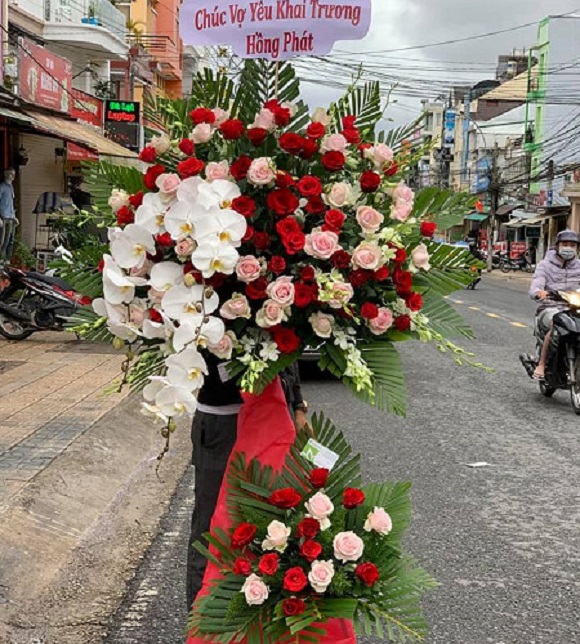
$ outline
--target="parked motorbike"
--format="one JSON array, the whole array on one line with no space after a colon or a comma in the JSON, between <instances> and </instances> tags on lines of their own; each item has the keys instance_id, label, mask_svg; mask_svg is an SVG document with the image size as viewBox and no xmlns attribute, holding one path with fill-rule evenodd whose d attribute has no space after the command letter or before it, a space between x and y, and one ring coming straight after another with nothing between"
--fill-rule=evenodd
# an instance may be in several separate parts
<instances>
[{"instance_id":1,"label":"parked motorbike","mask_svg":"<svg viewBox=\"0 0 580 644\"><path fill-rule=\"evenodd\" d=\"M32 271L26 271L3 265L0 269L0 335L11 340L22 340L39 331L62 330L67 319L79 308L91 303L91 299L78 293L62 279Z\"/></svg>"},{"instance_id":2,"label":"parked motorbike","mask_svg":"<svg viewBox=\"0 0 580 644\"><path fill-rule=\"evenodd\" d=\"M551 293L549 297L566 303L569 308L557 314L553 320L553 334L547 362L544 380L539 381L540 392L547 398L551 398L558 389L570 390L571 402L576 415L580 415L580 291L565 292ZM519 358L531 379L538 364L543 341L536 327L536 355L523 354Z\"/></svg>"},{"instance_id":3,"label":"parked motorbike","mask_svg":"<svg viewBox=\"0 0 580 644\"><path fill-rule=\"evenodd\" d=\"M513 270L514 271L521 270L529 273L533 272L533 267L525 252L517 256L517 258L513 259L507 256L503 257L500 262L499 269L504 273L508 273Z\"/></svg>"}]
</instances>

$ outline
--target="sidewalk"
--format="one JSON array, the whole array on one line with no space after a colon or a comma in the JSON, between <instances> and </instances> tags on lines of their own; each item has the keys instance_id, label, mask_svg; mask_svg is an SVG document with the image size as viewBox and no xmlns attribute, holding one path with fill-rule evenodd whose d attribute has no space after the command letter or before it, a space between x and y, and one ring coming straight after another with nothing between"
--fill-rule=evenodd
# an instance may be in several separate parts
<instances>
[{"instance_id":1,"label":"sidewalk","mask_svg":"<svg viewBox=\"0 0 580 644\"><path fill-rule=\"evenodd\" d=\"M523 271L512 271L506 274L503 273L497 269L494 269L491 273L486 272L482 275L484 279L491 279L498 283L504 282L503 283L512 285L522 289L523 290L528 290L532 282L533 277L533 273L527 273Z\"/></svg>"},{"instance_id":2,"label":"sidewalk","mask_svg":"<svg viewBox=\"0 0 580 644\"><path fill-rule=\"evenodd\" d=\"M138 562L154 536L159 522L190 459L189 432L178 430L171 450L160 470L160 479L155 474L156 457L163 447L158 428L139 413L139 396L104 393L118 378L123 357L109 346L80 342L66 334L40 334L20 343L0 341L0 644L77 644L81 642L98 642Z\"/></svg>"}]
</instances>

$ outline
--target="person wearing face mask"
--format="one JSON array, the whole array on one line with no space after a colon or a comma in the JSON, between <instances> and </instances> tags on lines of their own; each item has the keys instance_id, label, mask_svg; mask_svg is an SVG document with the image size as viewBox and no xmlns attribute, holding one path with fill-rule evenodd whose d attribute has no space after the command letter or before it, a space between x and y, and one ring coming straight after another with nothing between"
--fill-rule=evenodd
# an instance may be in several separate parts
<instances>
[{"instance_id":1,"label":"person wearing face mask","mask_svg":"<svg viewBox=\"0 0 580 644\"><path fill-rule=\"evenodd\" d=\"M539 302L536 313L537 325L539 336L544 338L539 362L533 376L537 380L543 380L552 334L553 319L556 314L567 308L566 303L556 300L550 295L554 292L580 289L580 261L577 257L580 240L578 234L571 230L564 230L558 234L555 249L549 251L545 259L538 263L529 293L532 298Z\"/></svg>"},{"instance_id":2,"label":"person wearing face mask","mask_svg":"<svg viewBox=\"0 0 580 644\"><path fill-rule=\"evenodd\" d=\"M13 184L15 177L15 173L14 169L10 168L4 171L4 180L0 185L0 260L10 261L13 251L15 229L18 224L15 211L14 202L15 197L14 193Z\"/></svg>"}]
</instances>

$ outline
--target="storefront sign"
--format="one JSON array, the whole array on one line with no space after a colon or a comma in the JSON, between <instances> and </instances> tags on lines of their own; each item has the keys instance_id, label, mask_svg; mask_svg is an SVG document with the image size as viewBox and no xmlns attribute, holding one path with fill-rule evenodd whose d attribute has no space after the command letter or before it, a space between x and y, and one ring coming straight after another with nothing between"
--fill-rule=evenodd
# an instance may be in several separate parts
<instances>
[{"instance_id":1,"label":"storefront sign","mask_svg":"<svg viewBox=\"0 0 580 644\"><path fill-rule=\"evenodd\" d=\"M25 100L40 106L67 113L69 112L71 99L70 95L72 84L72 66L71 62L32 42L21 38L19 83L21 98Z\"/></svg>"},{"instance_id":2,"label":"storefront sign","mask_svg":"<svg viewBox=\"0 0 580 644\"><path fill-rule=\"evenodd\" d=\"M140 143L140 103L131 101L107 100L105 104L105 114L104 118L105 128L105 132L108 137L124 147L133 150L138 150Z\"/></svg>"},{"instance_id":3,"label":"storefront sign","mask_svg":"<svg viewBox=\"0 0 580 644\"><path fill-rule=\"evenodd\" d=\"M85 93L79 90L73 89L72 92L70 115L78 120L93 126L98 133L102 135L103 129L104 104L103 100ZM98 159L98 155L82 147L70 142L67 147L67 160L72 162L89 159L94 160Z\"/></svg>"},{"instance_id":4,"label":"storefront sign","mask_svg":"<svg viewBox=\"0 0 580 644\"><path fill-rule=\"evenodd\" d=\"M522 254L526 252L527 248L527 242L512 242L510 246L510 259L517 259Z\"/></svg>"},{"instance_id":5,"label":"storefront sign","mask_svg":"<svg viewBox=\"0 0 580 644\"><path fill-rule=\"evenodd\" d=\"M229 0L185 0L181 10L181 34L185 42L190 45L210 46L227 44L232 46L235 54L243 58L263 58L271 60L282 60L297 56L320 55L328 54L337 40L361 40L368 32L371 20L371 0L240 0L236 2Z\"/></svg>"},{"instance_id":6,"label":"storefront sign","mask_svg":"<svg viewBox=\"0 0 580 644\"><path fill-rule=\"evenodd\" d=\"M454 110L448 109L445 114L444 135L444 145L446 148L450 148L454 146L455 142L455 129L457 116L457 112Z\"/></svg>"}]
</instances>

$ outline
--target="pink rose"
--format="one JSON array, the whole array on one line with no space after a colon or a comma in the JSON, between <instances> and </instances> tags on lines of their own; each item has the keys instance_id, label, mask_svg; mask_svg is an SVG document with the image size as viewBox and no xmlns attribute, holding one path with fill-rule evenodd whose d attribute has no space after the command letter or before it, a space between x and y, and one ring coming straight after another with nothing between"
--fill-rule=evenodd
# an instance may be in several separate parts
<instances>
[{"instance_id":1,"label":"pink rose","mask_svg":"<svg viewBox=\"0 0 580 644\"><path fill-rule=\"evenodd\" d=\"M249 182L257 186L263 186L268 185L274 182L276 176L272 160L266 157L262 157L253 160L250 166L247 174L247 178Z\"/></svg>"},{"instance_id":2,"label":"pink rose","mask_svg":"<svg viewBox=\"0 0 580 644\"><path fill-rule=\"evenodd\" d=\"M304 249L305 253L313 257L320 259L328 259L337 251L342 249L338 242L338 235L329 231L323 231L318 228L313 230L313 232L306 236L305 248Z\"/></svg>"},{"instance_id":3,"label":"pink rose","mask_svg":"<svg viewBox=\"0 0 580 644\"><path fill-rule=\"evenodd\" d=\"M381 335L385 333L393 324L393 314L391 310L385 307L379 308L379 315L368 322L370 330L375 335Z\"/></svg>"},{"instance_id":4,"label":"pink rose","mask_svg":"<svg viewBox=\"0 0 580 644\"><path fill-rule=\"evenodd\" d=\"M180 257L187 257L191 255L195 247L195 243L192 239L188 237L181 240L176 244L175 249L176 254Z\"/></svg>"},{"instance_id":5,"label":"pink rose","mask_svg":"<svg viewBox=\"0 0 580 644\"><path fill-rule=\"evenodd\" d=\"M414 200L414 194L413 190L401 182L395 189L392 195L393 201L395 203L401 202L413 204Z\"/></svg>"},{"instance_id":6,"label":"pink rose","mask_svg":"<svg viewBox=\"0 0 580 644\"><path fill-rule=\"evenodd\" d=\"M385 164L392 163L394 156L393 150L383 143L374 146L366 150L365 151L365 157L373 161L377 169L382 169Z\"/></svg>"},{"instance_id":7,"label":"pink rose","mask_svg":"<svg viewBox=\"0 0 580 644\"><path fill-rule=\"evenodd\" d=\"M227 320L234 320L240 318L244 318L249 319L251 316L251 312L248 300L247 300L246 296L235 293L231 299L226 301L221 307L220 312L221 317Z\"/></svg>"},{"instance_id":8,"label":"pink rose","mask_svg":"<svg viewBox=\"0 0 580 644\"><path fill-rule=\"evenodd\" d=\"M335 573L334 564L331 560L327 561L317 561L313 562L308 577L311 587L318 593L324 593L332 581Z\"/></svg>"},{"instance_id":9,"label":"pink rose","mask_svg":"<svg viewBox=\"0 0 580 644\"><path fill-rule=\"evenodd\" d=\"M143 278L148 277L153 266L153 262L151 260L147 259L141 267L132 267L129 271L130 277L138 277Z\"/></svg>"},{"instance_id":10,"label":"pink rose","mask_svg":"<svg viewBox=\"0 0 580 644\"><path fill-rule=\"evenodd\" d=\"M252 127L264 129L271 132L276 129L275 117L272 111L264 107L256 116Z\"/></svg>"},{"instance_id":11,"label":"pink rose","mask_svg":"<svg viewBox=\"0 0 580 644\"><path fill-rule=\"evenodd\" d=\"M368 532L373 531L380 533L378 534L386 535L390 533L392 529L392 520L388 513L381 507L375 507L373 511L367 515L367 519L364 526L364 530Z\"/></svg>"},{"instance_id":12,"label":"pink rose","mask_svg":"<svg viewBox=\"0 0 580 644\"><path fill-rule=\"evenodd\" d=\"M324 138L321 145L321 152L336 151L340 152L345 153L348 143L346 139L341 133L336 133L331 135Z\"/></svg>"},{"instance_id":13,"label":"pink rose","mask_svg":"<svg viewBox=\"0 0 580 644\"><path fill-rule=\"evenodd\" d=\"M116 213L121 207L129 205L129 197L128 193L123 190L113 189L109 198L108 203L112 210Z\"/></svg>"},{"instance_id":14,"label":"pink rose","mask_svg":"<svg viewBox=\"0 0 580 644\"><path fill-rule=\"evenodd\" d=\"M331 119L327 112L325 108L316 108L311 118L312 122L322 123L323 125L327 126L331 123Z\"/></svg>"},{"instance_id":15,"label":"pink rose","mask_svg":"<svg viewBox=\"0 0 580 644\"><path fill-rule=\"evenodd\" d=\"M195 127L191 133L190 137L196 144L200 144L207 143L211 139L212 133L212 128L210 124L202 123L195 126Z\"/></svg>"},{"instance_id":16,"label":"pink rose","mask_svg":"<svg viewBox=\"0 0 580 644\"><path fill-rule=\"evenodd\" d=\"M295 288L292 282L293 278L286 276L279 277L275 282L268 285L267 290L269 297L279 304L286 307L292 305L294 302L295 292Z\"/></svg>"},{"instance_id":17,"label":"pink rose","mask_svg":"<svg viewBox=\"0 0 580 644\"><path fill-rule=\"evenodd\" d=\"M352 195L352 190L350 185L343 182L333 184L333 185L330 191L326 196L326 201L335 208L341 208L350 203Z\"/></svg>"},{"instance_id":18,"label":"pink rose","mask_svg":"<svg viewBox=\"0 0 580 644\"><path fill-rule=\"evenodd\" d=\"M217 357L224 360L230 360L232 356L234 346L236 342L236 335L231 331L227 331L217 344L209 344L208 347L209 351Z\"/></svg>"},{"instance_id":19,"label":"pink rose","mask_svg":"<svg viewBox=\"0 0 580 644\"><path fill-rule=\"evenodd\" d=\"M146 304L140 300L134 300L129 306L129 316L130 322L134 324L138 327L141 327L145 319L147 308Z\"/></svg>"},{"instance_id":20,"label":"pink rose","mask_svg":"<svg viewBox=\"0 0 580 644\"><path fill-rule=\"evenodd\" d=\"M305 504L306 509L310 517L317 519L321 525L321 529L325 530L329 528L331 524L328 517L334 512L334 506L330 498L325 494L321 492L318 492L308 500Z\"/></svg>"},{"instance_id":21,"label":"pink rose","mask_svg":"<svg viewBox=\"0 0 580 644\"><path fill-rule=\"evenodd\" d=\"M170 149L171 145L170 138L165 134L158 136L153 136L150 142L150 146L160 155L164 154Z\"/></svg>"},{"instance_id":22,"label":"pink rose","mask_svg":"<svg viewBox=\"0 0 580 644\"><path fill-rule=\"evenodd\" d=\"M262 307L256 315L256 324L261 328L271 328L280 324L288 319L286 314L285 307L271 299L267 299L264 303Z\"/></svg>"},{"instance_id":23,"label":"pink rose","mask_svg":"<svg viewBox=\"0 0 580 644\"><path fill-rule=\"evenodd\" d=\"M369 206L362 206L357 209L356 219L363 231L368 234L371 233L376 233L380 228L384 221L384 215L379 212L375 209Z\"/></svg>"},{"instance_id":24,"label":"pink rose","mask_svg":"<svg viewBox=\"0 0 580 644\"><path fill-rule=\"evenodd\" d=\"M245 283L249 283L257 279L260 275L262 270L262 266L256 257L250 255L246 256L240 257L236 266L236 274L239 280Z\"/></svg>"},{"instance_id":25,"label":"pink rose","mask_svg":"<svg viewBox=\"0 0 580 644\"><path fill-rule=\"evenodd\" d=\"M334 320L333 316L320 312L316 312L309 317L309 321L316 335L322 338L330 338L332 334L334 326Z\"/></svg>"},{"instance_id":26,"label":"pink rose","mask_svg":"<svg viewBox=\"0 0 580 644\"><path fill-rule=\"evenodd\" d=\"M269 598L269 589L259 576L255 574L251 574L245 581L240 592L244 593L247 604L251 606L262 605Z\"/></svg>"},{"instance_id":27,"label":"pink rose","mask_svg":"<svg viewBox=\"0 0 580 644\"><path fill-rule=\"evenodd\" d=\"M156 178L156 185L162 194L162 196L168 197L172 198L175 194L178 188L181 183L181 180L177 174L169 173L165 173Z\"/></svg>"},{"instance_id":28,"label":"pink rose","mask_svg":"<svg viewBox=\"0 0 580 644\"><path fill-rule=\"evenodd\" d=\"M343 282L337 282L332 285L331 292L332 298L327 302L331 308L340 309L351 300L354 295L354 290L351 284Z\"/></svg>"},{"instance_id":29,"label":"pink rose","mask_svg":"<svg viewBox=\"0 0 580 644\"><path fill-rule=\"evenodd\" d=\"M355 250L352 256L353 265L364 270L369 270L374 271L378 269L382 262L382 252L378 245L367 242L362 242Z\"/></svg>"},{"instance_id":30,"label":"pink rose","mask_svg":"<svg viewBox=\"0 0 580 644\"><path fill-rule=\"evenodd\" d=\"M364 550L364 544L362 540L358 535L351 531L337 534L333 541L334 553L335 558L343 563L354 562L360 559Z\"/></svg>"},{"instance_id":31,"label":"pink rose","mask_svg":"<svg viewBox=\"0 0 580 644\"><path fill-rule=\"evenodd\" d=\"M211 182L218 180L227 180L229 175L229 164L227 160L219 162L209 162L206 167L205 171L207 180Z\"/></svg>"},{"instance_id":32,"label":"pink rose","mask_svg":"<svg viewBox=\"0 0 580 644\"><path fill-rule=\"evenodd\" d=\"M398 202L393 204L390 215L392 219L395 219L399 221L404 222L408 219L411 214L413 207L413 203L403 202Z\"/></svg>"},{"instance_id":33,"label":"pink rose","mask_svg":"<svg viewBox=\"0 0 580 644\"><path fill-rule=\"evenodd\" d=\"M212 111L216 118L215 125L219 125L223 122L229 118L229 112L226 111L218 107L214 108Z\"/></svg>"},{"instance_id":34,"label":"pink rose","mask_svg":"<svg viewBox=\"0 0 580 644\"><path fill-rule=\"evenodd\" d=\"M414 266L418 269L422 269L426 271L430 271L429 255L428 250L425 244L420 244L412 251L411 258L412 262Z\"/></svg>"},{"instance_id":35,"label":"pink rose","mask_svg":"<svg viewBox=\"0 0 580 644\"><path fill-rule=\"evenodd\" d=\"M274 519L268 526L266 538L263 542L262 545L263 550L277 550L280 552L284 552L287 546L288 539L291 533L291 528L288 527L283 523Z\"/></svg>"}]
</instances>

